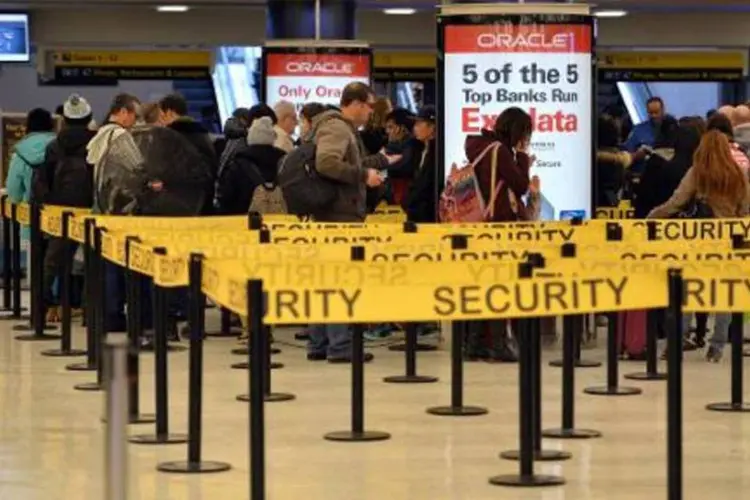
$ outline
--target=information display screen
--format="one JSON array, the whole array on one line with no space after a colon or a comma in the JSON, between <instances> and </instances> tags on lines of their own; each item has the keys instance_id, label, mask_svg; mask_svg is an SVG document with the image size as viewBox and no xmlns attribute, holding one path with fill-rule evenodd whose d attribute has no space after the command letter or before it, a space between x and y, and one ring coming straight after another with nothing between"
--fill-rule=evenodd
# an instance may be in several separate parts
<instances>
[{"instance_id":1,"label":"information display screen","mask_svg":"<svg viewBox=\"0 0 750 500\"><path fill-rule=\"evenodd\" d=\"M467 135L479 134L483 128L492 129L498 115L508 107L519 107L531 115L533 128L530 152L536 158L530 173L539 177L542 200L541 218L546 220L579 217L591 218L592 193L592 67L593 26L589 16L487 15L443 19L443 67L444 173L449 174L453 163L460 167L466 163L464 145Z\"/></svg>"},{"instance_id":2,"label":"information display screen","mask_svg":"<svg viewBox=\"0 0 750 500\"><path fill-rule=\"evenodd\" d=\"M29 38L28 29L28 14L4 14L0 13L0 63L5 62L28 62L30 58Z\"/></svg>"},{"instance_id":3,"label":"information display screen","mask_svg":"<svg viewBox=\"0 0 750 500\"><path fill-rule=\"evenodd\" d=\"M264 49L264 70L265 77L264 100L270 107L282 100L294 103L298 109L308 102L318 102L324 104L339 105L342 89L354 80L369 84L371 76L371 53L369 48L342 48L330 49L318 48L274 47Z\"/></svg>"}]
</instances>

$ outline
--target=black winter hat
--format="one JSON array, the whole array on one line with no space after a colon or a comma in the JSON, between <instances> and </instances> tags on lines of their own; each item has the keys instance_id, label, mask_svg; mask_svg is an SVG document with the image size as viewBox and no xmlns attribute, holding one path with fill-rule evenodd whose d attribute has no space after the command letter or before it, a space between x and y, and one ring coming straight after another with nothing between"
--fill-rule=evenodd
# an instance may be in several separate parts
<instances>
[{"instance_id":1,"label":"black winter hat","mask_svg":"<svg viewBox=\"0 0 750 500\"><path fill-rule=\"evenodd\" d=\"M405 108L394 108L386 117L386 121L392 121L396 124L404 127L410 130L414 123L414 116L412 112Z\"/></svg>"},{"instance_id":2,"label":"black winter hat","mask_svg":"<svg viewBox=\"0 0 750 500\"><path fill-rule=\"evenodd\" d=\"M436 121L436 110L435 106L429 105L424 105L420 110L416 117L416 121L425 121L433 123L437 122Z\"/></svg>"},{"instance_id":3,"label":"black winter hat","mask_svg":"<svg viewBox=\"0 0 750 500\"><path fill-rule=\"evenodd\" d=\"M277 118L275 113L272 108L265 104L260 104L252 106L249 110L247 118L248 120L248 127L251 126L254 121L259 118L266 116L271 118L273 124L277 124Z\"/></svg>"},{"instance_id":4,"label":"black winter hat","mask_svg":"<svg viewBox=\"0 0 750 500\"><path fill-rule=\"evenodd\" d=\"M27 115L27 123L26 125L27 133L36 132L49 132L54 130L54 122L51 113L45 109L41 108L34 108Z\"/></svg>"}]
</instances>

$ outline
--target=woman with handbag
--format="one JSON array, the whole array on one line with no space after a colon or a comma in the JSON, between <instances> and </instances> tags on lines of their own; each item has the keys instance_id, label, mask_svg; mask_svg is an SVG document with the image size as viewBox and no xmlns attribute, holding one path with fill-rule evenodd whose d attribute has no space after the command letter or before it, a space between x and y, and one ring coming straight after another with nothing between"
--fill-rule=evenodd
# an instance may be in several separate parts
<instances>
[{"instance_id":1,"label":"woman with handbag","mask_svg":"<svg viewBox=\"0 0 750 500\"><path fill-rule=\"evenodd\" d=\"M747 177L737 164L732 155L730 142L726 135L717 130L711 130L704 135L694 156L692 165L670 198L663 204L655 208L648 214L648 218L665 218L676 215L687 218L730 218L747 216L750 208L750 184ZM706 353L706 361L717 362L721 359L723 349L727 341L731 314L718 312L715 316L714 332ZM692 314L684 314L683 319L685 328L690 325Z\"/></svg>"},{"instance_id":2,"label":"woman with handbag","mask_svg":"<svg viewBox=\"0 0 750 500\"><path fill-rule=\"evenodd\" d=\"M529 114L517 107L512 107L503 111L496 120L493 130L482 130L480 135L466 137L465 150L467 158L472 164L492 143L497 143L497 147L490 154L486 154L474 167L483 199L487 200L489 212L487 222L511 222L536 218L538 203L532 202L538 199L538 190L529 191L532 185L529 175L529 170L535 158L528 154L532 131L532 122ZM517 355L514 342L509 334L506 321L478 321L471 323L465 344L466 348L465 357L470 360L482 359L493 362L517 362ZM532 203L526 205L521 198L528 194Z\"/></svg>"}]
</instances>

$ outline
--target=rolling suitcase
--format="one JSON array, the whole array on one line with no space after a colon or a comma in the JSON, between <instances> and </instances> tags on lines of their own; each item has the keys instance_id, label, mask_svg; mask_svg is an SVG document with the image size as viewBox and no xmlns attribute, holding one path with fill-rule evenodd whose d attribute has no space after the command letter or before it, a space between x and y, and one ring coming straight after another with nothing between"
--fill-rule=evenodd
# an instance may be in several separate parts
<instances>
[{"instance_id":1,"label":"rolling suitcase","mask_svg":"<svg viewBox=\"0 0 750 500\"><path fill-rule=\"evenodd\" d=\"M648 326L648 310L637 310L619 313L617 317L617 326L618 344L620 347L620 353L621 359L636 360L640 360L645 359L646 345L646 334Z\"/></svg>"}]
</instances>

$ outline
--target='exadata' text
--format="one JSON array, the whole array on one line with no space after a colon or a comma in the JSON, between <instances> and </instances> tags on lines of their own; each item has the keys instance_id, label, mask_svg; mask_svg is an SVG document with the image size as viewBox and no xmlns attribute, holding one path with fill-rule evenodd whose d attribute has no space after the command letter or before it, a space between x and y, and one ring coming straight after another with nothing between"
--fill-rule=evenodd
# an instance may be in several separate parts
<instances>
[{"instance_id":1,"label":"'exadata' text","mask_svg":"<svg viewBox=\"0 0 750 500\"><path fill-rule=\"evenodd\" d=\"M534 107L530 107L527 112L531 115L533 131L541 133L550 132L572 133L578 131L578 118L576 114L559 111L552 113L541 113ZM478 133L483 129L493 129L498 114L482 114L480 107L467 107L461 109L461 132L468 134L474 134Z\"/></svg>"}]
</instances>

